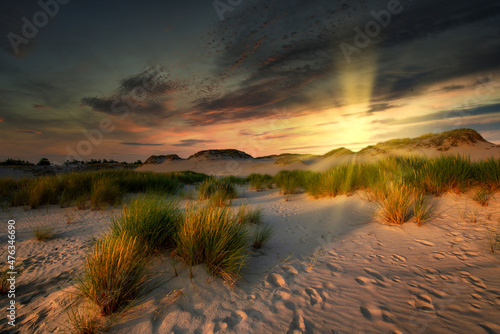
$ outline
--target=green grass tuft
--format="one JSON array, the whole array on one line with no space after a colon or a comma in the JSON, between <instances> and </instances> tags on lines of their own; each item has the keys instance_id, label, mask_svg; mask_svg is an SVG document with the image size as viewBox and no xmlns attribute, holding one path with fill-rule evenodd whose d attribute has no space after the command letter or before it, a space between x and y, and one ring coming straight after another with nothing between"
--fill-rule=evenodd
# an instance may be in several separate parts
<instances>
[{"instance_id":1,"label":"green grass tuft","mask_svg":"<svg viewBox=\"0 0 500 334\"><path fill-rule=\"evenodd\" d=\"M257 225L262 223L263 214L263 210L262 208L254 209L255 210L250 209L247 205L241 205L239 208L237 215L237 220L242 224L255 224Z\"/></svg>"},{"instance_id":2,"label":"green grass tuft","mask_svg":"<svg viewBox=\"0 0 500 334\"><path fill-rule=\"evenodd\" d=\"M117 181L112 179L101 179L95 181L92 185L90 197L91 207L92 210L101 210L110 205L114 206L120 203L123 195L123 192L119 185Z\"/></svg>"},{"instance_id":3,"label":"green grass tuft","mask_svg":"<svg viewBox=\"0 0 500 334\"><path fill-rule=\"evenodd\" d=\"M184 222L178 233L176 254L190 267L203 263L207 266L207 270L211 273L222 278L231 284L240 277L240 272L247 260L247 253L248 233L246 227L238 222L235 214L228 208L221 208L204 205L205 206L190 206L187 210Z\"/></svg>"},{"instance_id":4,"label":"green grass tuft","mask_svg":"<svg viewBox=\"0 0 500 334\"><path fill-rule=\"evenodd\" d=\"M414 210L415 221L418 226L422 226L424 222L430 220L434 216L437 206L433 203L429 202L425 195L426 194L419 194L415 195L413 208Z\"/></svg>"},{"instance_id":5,"label":"green grass tuft","mask_svg":"<svg viewBox=\"0 0 500 334\"><path fill-rule=\"evenodd\" d=\"M488 203L491 197L491 190L487 188L478 188L472 199L482 206L488 206Z\"/></svg>"},{"instance_id":6,"label":"green grass tuft","mask_svg":"<svg viewBox=\"0 0 500 334\"><path fill-rule=\"evenodd\" d=\"M198 187L198 197L200 200L209 199L211 204L219 207L226 206L233 199L237 197L237 193L234 186L229 179L224 178L220 179L215 178L211 178L202 182Z\"/></svg>"},{"instance_id":7,"label":"green grass tuft","mask_svg":"<svg viewBox=\"0 0 500 334\"><path fill-rule=\"evenodd\" d=\"M40 226L35 226L33 229L33 233L36 240L39 241L45 241L53 237L53 228Z\"/></svg>"},{"instance_id":8,"label":"green grass tuft","mask_svg":"<svg viewBox=\"0 0 500 334\"><path fill-rule=\"evenodd\" d=\"M390 183L387 187L384 195L379 204L380 209L379 214L380 218L386 223L394 225L401 225L411 217L412 197L410 187L402 182L401 181L396 183Z\"/></svg>"},{"instance_id":9,"label":"green grass tuft","mask_svg":"<svg viewBox=\"0 0 500 334\"><path fill-rule=\"evenodd\" d=\"M274 230L270 225L262 224L263 225L259 225L255 228L252 240L253 240L252 246L256 249L259 249L263 247L272 236L274 234Z\"/></svg>"},{"instance_id":10,"label":"green grass tuft","mask_svg":"<svg viewBox=\"0 0 500 334\"><path fill-rule=\"evenodd\" d=\"M77 289L80 296L87 298L97 305L101 315L108 315L114 313L122 307L128 304L136 298L148 276L147 271L147 247L136 238L132 238L124 233L117 237L110 234L102 239L96 241L92 250L86 257L84 261L84 267L82 276L78 277Z\"/></svg>"},{"instance_id":11,"label":"green grass tuft","mask_svg":"<svg viewBox=\"0 0 500 334\"><path fill-rule=\"evenodd\" d=\"M128 204L124 205L120 216L112 218L112 233L117 237L124 234L137 238L144 245L153 250L160 250L174 247L176 235L182 220L182 212L177 202L165 201L158 197L151 197L139 196Z\"/></svg>"}]
</instances>

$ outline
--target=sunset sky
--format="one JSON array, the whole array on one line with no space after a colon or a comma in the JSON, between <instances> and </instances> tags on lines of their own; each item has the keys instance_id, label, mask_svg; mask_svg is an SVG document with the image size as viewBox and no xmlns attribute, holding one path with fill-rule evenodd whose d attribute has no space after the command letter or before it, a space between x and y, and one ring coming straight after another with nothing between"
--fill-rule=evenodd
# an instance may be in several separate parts
<instances>
[{"instance_id":1,"label":"sunset sky","mask_svg":"<svg viewBox=\"0 0 500 334\"><path fill-rule=\"evenodd\" d=\"M240 149L254 156L285 153L324 153L341 145L354 150L385 140L467 127L477 130L488 140L500 144L500 2L480 0L325 1L303 0L206 0L160 1L31 0L1 3L0 96L0 160L11 157L37 162L43 155L54 162L62 162L69 158L87 159L98 158L132 161L156 154L177 154L185 158L199 150L221 148Z\"/></svg>"}]
</instances>

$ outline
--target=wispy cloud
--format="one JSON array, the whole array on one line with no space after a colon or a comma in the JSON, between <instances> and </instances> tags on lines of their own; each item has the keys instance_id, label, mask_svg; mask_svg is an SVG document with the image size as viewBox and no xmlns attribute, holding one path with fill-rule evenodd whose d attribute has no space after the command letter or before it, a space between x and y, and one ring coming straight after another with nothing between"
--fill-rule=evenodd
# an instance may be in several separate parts
<instances>
[{"instance_id":1,"label":"wispy cloud","mask_svg":"<svg viewBox=\"0 0 500 334\"><path fill-rule=\"evenodd\" d=\"M15 132L25 134L42 134L42 132L33 130L12 130Z\"/></svg>"},{"instance_id":2,"label":"wispy cloud","mask_svg":"<svg viewBox=\"0 0 500 334\"><path fill-rule=\"evenodd\" d=\"M33 108L38 109L52 109L52 107L50 106L38 104L33 104Z\"/></svg>"},{"instance_id":3,"label":"wispy cloud","mask_svg":"<svg viewBox=\"0 0 500 334\"><path fill-rule=\"evenodd\" d=\"M210 143L214 143L217 142L213 140L209 140L191 139L184 139L186 140L182 140L175 144L173 144L173 146L184 147L189 147L194 146L200 144Z\"/></svg>"},{"instance_id":4,"label":"wispy cloud","mask_svg":"<svg viewBox=\"0 0 500 334\"><path fill-rule=\"evenodd\" d=\"M163 144L146 143L132 142L123 142L120 144L124 145L137 146L162 146Z\"/></svg>"}]
</instances>

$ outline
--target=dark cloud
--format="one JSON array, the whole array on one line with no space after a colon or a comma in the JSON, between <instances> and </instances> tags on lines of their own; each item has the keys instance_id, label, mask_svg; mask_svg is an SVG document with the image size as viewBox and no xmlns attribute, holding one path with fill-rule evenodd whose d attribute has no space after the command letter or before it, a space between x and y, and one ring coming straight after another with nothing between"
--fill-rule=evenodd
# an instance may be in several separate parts
<instances>
[{"instance_id":1,"label":"dark cloud","mask_svg":"<svg viewBox=\"0 0 500 334\"><path fill-rule=\"evenodd\" d=\"M233 14L213 30L209 37L209 49L213 50L217 65L214 75L223 79L229 73L245 73L247 79L241 81L239 86L223 93L197 99L193 104L195 109L206 116L205 124L222 121L248 120L246 112L249 108L256 108L254 118L268 117L269 113L260 109L278 104L305 105L312 103L310 99L299 100L296 96L303 95L301 89L312 83L321 89L320 83L329 77L337 78L330 85L341 88L337 73L348 65L339 45L344 42L354 45L355 27L363 28L367 22L375 20L370 12L386 9L388 1L375 1L343 6L341 2L296 1L269 4L265 1L256 1L240 7L242 15ZM477 2L442 0L437 3L430 1L414 3L402 2L403 10L399 15L392 15L390 24L376 37L372 39L369 49L378 53L372 102L376 105L390 105L388 101L423 94L427 86L443 81L499 67L497 56L500 52L500 41L495 37L494 23L500 14L500 4L485 0ZM472 38L473 34L488 39L488 43L482 43L476 48L468 48L461 40ZM408 56L411 42L425 41L428 45L425 49ZM470 26L470 35L443 36L444 33ZM322 104L342 105L342 95L334 95ZM370 53L363 49L357 59L353 54L353 62L361 61ZM440 45L440 38L449 41L448 45ZM459 89L456 85L447 89Z\"/></svg>"},{"instance_id":2,"label":"dark cloud","mask_svg":"<svg viewBox=\"0 0 500 334\"><path fill-rule=\"evenodd\" d=\"M185 88L185 83L182 81L177 81L170 79L170 73L163 67L150 67L137 74L128 77L121 80L114 95L102 97L84 97L80 100L83 105L90 106L92 110L113 115L119 115L122 117L131 117L135 123L148 126L159 126L159 119L167 118L175 114L175 110L171 107L173 96Z\"/></svg>"},{"instance_id":3,"label":"dark cloud","mask_svg":"<svg viewBox=\"0 0 500 334\"><path fill-rule=\"evenodd\" d=\"M125 95L138 96L142 98L149 97L167 98L181 90L183 90L186 86L185 82L181 81L177 81L170 79L170 75L168 69L165 67L150 67L137 74L128 77L121 80L118 90L121 95Z\"/></svg>"},{"instance_id":4,"label":"dark cloud","mask_svg":"<svg viewBox=\"0 0 500 334\"><path fill-rule=\"evenodd\" d=\"M29 130L13 130L14 132L26 134L41 134L43 133L39 131Z\"/></svg>"},{"instance_id":5,"label":"dark cloud","mask_svg":"<svg viewBox=\"0 0 500 334\"><path fill-rule=\"evenodd\" d=\"M463 85L449 85L440 89L439 91L449 92L463 89L467 86Z\"/></svg>"},{"instance_id":6,"label":"dark cloud","mask_svg":"<svg viewBox=\"0 0 500 334\"><path fill-rule=\"evenodd\" d=\"M189 147L194 146L200 144L209 143L213 143L216 141L212 140L208 140L190 139L184 139L186 140L182 140L175 144L172 144L172 146L185 147Z\"/></svg>"},{"instance_id":7,"label":"dark cloud","mask_svg":"<svg viewBox=\"0 0 500 334\"><path fill-rule=\"evenodd\" d=\"M252 130L242 129L244 130L240 130L238 133L239 136L254 136L255 134Z\"/></svg>"},{"instance_id":8,"label":"dark cloud","mask_svg":"<svg viewBox=\"0 0 500 334\"><path fill-rule=\"evenodd\" d=\"M52 109L52 107L50 106L43 105L37 104L33 104L33 108L38 109Z\"/></svg>"},{"instance_id":9,"label":"dark cloud","mask_svg":"<svg viewBox=\"0 0 500 334\"><path fill-rule=\"evenodd\" d=\"M372 124L381 123L379 124L402 125L406 125L432 121L445 120L450 119L463 118L464 123L468 123L467 117L474 116L488 115L492 114L496 114L500 115L500 102L495 104L478 106L479 107L459 108L451 110L445 110L427 115L406 118L398 120L394 119L378 120L373 121Z\"/></svg>"},{"instance_id":10,"label":"dark cloud","mask_svg":"<svg viewBox=\"0 0 500 334\"><path fill-rule=\"evenodd\" d=\"M398 106L392 105L389 103L379 103L377 104L372 104L368 110L367 109L367 113L368 113L382 112L396 107Z\"/></svg>"},{"instance_id":11,"label":"dark cloud","mask_svg":"<svg viewBox=\"0 0 500 334\"><path fill-rule=\"evenodd\" d=\"M162 146L163 144L144 143L134 142L123 142L120 144L124 145L137 146Z\"/></svg>"}]
</instances>

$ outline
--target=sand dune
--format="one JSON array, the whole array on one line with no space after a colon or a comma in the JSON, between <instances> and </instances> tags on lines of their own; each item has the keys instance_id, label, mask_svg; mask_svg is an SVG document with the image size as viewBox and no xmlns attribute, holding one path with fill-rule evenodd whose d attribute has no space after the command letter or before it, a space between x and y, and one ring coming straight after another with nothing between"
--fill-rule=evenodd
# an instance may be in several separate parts
<instances>
[{"instance_id":1,"label":"sand dune","mask_svg":"<svg viewBox=\"0 0 500 334\"><path fill-rule=\"evenodd\" d=\"M293 195L287 202L278 190L251 191L247 185L238 187L239 196L230 206L236 211L241 204L263 209L265 223L273 226L275 233L263 249L251 249L248 265L240 280L233 287L212 276L208 276L204 265L195 266L192 279L188 268L179 262L173 267L171 260L159 256L154 261L152 271L154 275L148 291L124 317L119 318L109 332L118 333L414 333L500 333L500 279L500 250L491 254L487 236L500 228L500 197L495 193L485 208L473 201L471 192L459 195L451 194L430 198L437 206L437 215L420 227L411 220L400 226L385 225L376 219L377 203L369 201L366 193L358 191L348 197L313 199L305 193ZM3 209L0 215L2 221L16 219L17 267L21 270L17 280L17 327L18 333L62 333L68 330L68 319L64 309L72 293L86 253L95 239L109 231L111 217L120 212L121 207L100 211L62 209L58 206L45 206L35 211L20 207ZM225 150L198 154L188 159L155 157L138 170L168 171L187 170L217 175L247 175L253 173L274 174L283 169L325 170L336 164L352 161L369 161L393 154L418 154L431 157L440 154L465 154L473 160L497 156L500 148L490 143L465 136L465 140L453 138L433 138L435 145L427 147L428 142L383 143L356 154L304 157L304 162L293 158L287 166L274 164L279 157L255 158ZM45 243L33 240L32 228L39 225L54 227L54 237ZM0 234L2 260L7 258L7 233L4 229ZM5 333L10 329L5 316L0 321L0 332ZM6 310L8 300L1 299L0 308ZM191 184L185 191L195 190ZM178 197L183 204L189 201Z\"/></svg>"},{"instance_id":2,"label":"sand dune","mask_svg":"<svg viewBox=\"0 0 500 334\"><path fill-rule=\"evenodd\" d=\"M475 130L461 129L430 136L428 135L412 139L397 139L367 147L355 154L346 154L347 150L342 150L337 154L320 156L304 155L306 156L290 155L296 159L289 159L290 164L284 164L279 161L281 156L272 156L264 158L254 158L243 152L232 150L210 150L210 155L203 151L193 155L188 159L180 159L177 155L163 156L159 157L176 157L174 158L160 158L150 157L147 163L136 169L142 171L167 172L188 170L211 175L230 175L247 176L253 173L257 173L274 175L281 170L299 170L324 171L334 166L351 162L370 162L390 156L420 156L432 158L442 155L458 155L468 157L474 161L500 156L500 147L485 140ZM234 151L229 155L227 151Z\"/></svg>"},{"instance_id":3,"label":"sand dune","mask_svg":"<svg viewBox=\"0 0 500 334\"><path fill-rule=\"evenodd\" d=\"M250 192L245 188L240 188L241 197L233 203L234 208L243 202L264 209L264 221L276 228L276 234L263 249L252 252L248 269L238 283L231 287L214 277L208 277L203 266L194 267L194 279L189 279L189 269L178 263L179 276L175 277L170 261L159 261L155 268L164 283L145 296L135 308L109 332L114 333L437 333L495 333L499 331L498 314L500 306L499 256L488 252L485 229L497 226L500 215L498 197L491 200L490 206L482 208L465 196L448 195L437 199L439 215L421 228L410 222L398 227L385 225L374 221L375 203L365 201L361 192L349 197L342 196L332 199L311 200L302 194L287 202L275 191ZM2 213L1 220L16 216L18 227L18 257L22 259L24 270L19 279L18 294L18 320L21 333L60 333L67 325L61 305L72 290L73 280L92 239L107 230L111 212L69 211L52 206L37 211L14 208L10 214ZM31 229L36 224L55 225L56 238L43 243L32 240ZM460 220L458 209L466 206L477 211L477 224ZM0 325L2 331L7 329L6 318L1 318ZM1 256L6 257L6 250L2 248ZM0 307L7 307L2 300ZM72 219L68 225L68 214Z\"/></svg>"}]
</instances>

